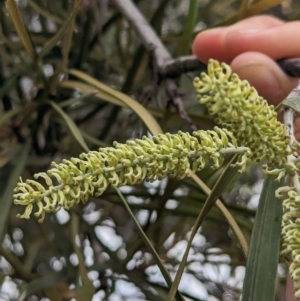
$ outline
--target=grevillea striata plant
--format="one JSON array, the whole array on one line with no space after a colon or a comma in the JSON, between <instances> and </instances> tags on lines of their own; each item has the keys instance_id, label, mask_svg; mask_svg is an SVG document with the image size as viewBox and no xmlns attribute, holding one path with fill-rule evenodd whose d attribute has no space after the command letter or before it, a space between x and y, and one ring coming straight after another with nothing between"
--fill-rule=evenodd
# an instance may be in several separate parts
<instances>
[{"instance_id":1,"label":"grevillea striata plant","mask_svg":"<svg viewBox=\"0 0 300 301\"><path fill-rule=\"evenodd\" d=\"M176 134L162 134L149 138L144 136L142 139L130 140L123 144L115 142L113 146L82 154L77 158L66 160L59 164L53 162L49 171L36 174L34 180L28 179L24 182L20 180L15 189L14 200L15 204L25 206L25 212L19 217L28 219L36 205L37 211L33 214L42 222L47 212L56 212L61 208L68 209L82 202L86 202L90 196L100 196L109 186L118 187L125 185L134 185L145 180L150 181L160 180L166 177L172 177L182 179L207 166L217 169L221 166L227 154L238 154L238 160L236 164L243 173L251 163L265 161L263 168L265 173L277 175L277 180L286 176L289 180L286 186L276 190L276 197L284 199L283 204L284 213L282 223L282 253L291 262L290 271L295 283L296 291L296 297L300 299L300 187L298 174L300 163L293 154L296 148L293 137L288 134L287 127L277 120L277 114L274 108L267 103L247 81L239 79L237 75L233 74L229 66L211 59L208 64L208 73L201 73L200 77L194 78L194 85L199 103L206 105L209 114L214 116L217 127L209 131L196 131L191 134L180 132ZM36 180L43 177L44 184Z\"/></svg>"},{"instance_id":2,"label":"grevillea striata plant","mask_svg":"<svg viewBox=\"0 0 300 301\"><path fill-rule=\"evenodd\" d=\"M182 179L188 176L190 170L195 171L201 170L210 163L215 170L223 164L224 155L229 154L240 153L239 161L235 164L240 166L241 171L245 170L249 161L250 151L248 147L238 147L235 138L228 130L215 127L214 131L197 131L191 134L180 132L176 134L161 134L150 139L145 136L141 139L130 140L123 144L115 142L113 147L102 148L96 151L81 154L78 158L72 158L59 164L52 162L52 168L46 173L37 173L34 178L44 178L46 185L42 186L39 182L32 180L20 181L15 190L15 203L26 206L24 214L18 217L29 218L35 204L39 209L34 215L42 221L46 212L55 212L61 208L68 209L80 202L86 202L90 195L100 196L106 190L109 185L116 187L136 184L146 180L151 181L160 180L168 176Z\"/></svg>"}]
</instances>

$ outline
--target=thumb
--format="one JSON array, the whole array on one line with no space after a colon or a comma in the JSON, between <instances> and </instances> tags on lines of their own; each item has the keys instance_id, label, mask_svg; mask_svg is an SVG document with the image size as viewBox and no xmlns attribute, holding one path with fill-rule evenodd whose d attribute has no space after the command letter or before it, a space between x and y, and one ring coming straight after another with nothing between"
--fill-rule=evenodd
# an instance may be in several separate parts
<instances>
[{"instance_id":1,"label":"thumb","mask_svg":"<svg viewBox=\"0 0 300 301\"><path fill-rule=\"evenodd\" d=\"M237 56L231 63L231 67L233 71L238 74L240 78L248 80L250 84L256 88L260 96L264 97L269 103L275 106L283 100L297 84L299 80L298 78L289 77L277 64L276 62L269 57L261 53L257 52L246 52Z\"/></svg>"}]
</instances>

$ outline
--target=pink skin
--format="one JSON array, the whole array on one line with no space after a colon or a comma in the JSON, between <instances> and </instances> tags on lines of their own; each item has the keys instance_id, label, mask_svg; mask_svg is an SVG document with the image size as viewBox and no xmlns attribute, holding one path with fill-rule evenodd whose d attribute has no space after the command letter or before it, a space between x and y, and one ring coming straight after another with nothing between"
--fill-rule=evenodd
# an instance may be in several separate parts
<instances>
[{"instance_id":1,"label":"pink skin","mask_svg":"<svg viewBox=\"0 0 300 301\"><path fill-rule=\"evenodd\" d=\"M206 63L210 57L230 64L233 71L237 73L242 79L246 79L257 89L259 94L269 101L271 104L275 105L282 101L297 84L299 79L287 76L283 70L274 61L283 58L289 58L300 57L300 39L295 39L295 33L300 32L300 21L286 23L279 19L269 16L264 15L248 18L228 27L223 27L207 30L200 33L196 36L193 46L193 51L200 61ZM295 126L296 130L296 138L300 141L300 118L297 118Z\"/></svg>"}]
</instances>

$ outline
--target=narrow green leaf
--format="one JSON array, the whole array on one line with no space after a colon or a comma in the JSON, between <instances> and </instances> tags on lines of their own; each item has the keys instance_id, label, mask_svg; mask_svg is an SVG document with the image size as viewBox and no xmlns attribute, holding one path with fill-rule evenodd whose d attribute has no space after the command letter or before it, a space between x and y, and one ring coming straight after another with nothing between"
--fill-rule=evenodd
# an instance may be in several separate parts
<instances>
[{"instance_id":1,"label":"narrow green leaf","mask_svg":"<svg viewBox=\"0 0 300 301\"><path fill-rule=\"evenodd\" d=\"M47 10L41 7L32 0L27 0L27 2L32 8L34 10L39 14L48 19L51 20L56 23L61 25L62 24L64 23L64 20L59 17L58 15L52 14Z\"/></svg>"},{"instance_id":2,"label":"narrow green leaf","mask_svg":"<svg viewBox=\"0 0 300 301\"><path fill-rule=\"evenodd\" d=\"M6 276L7 275L1 272L0 273L0 287L2 287L2 285L5 279Z\"/></svg>"},{"instance_id":3,"label":"narrow green leaf","mask_svg":"<svg viewBox=\"0 0 300 301\"><path fill-rule=\"evenodd\" d=\"M242 296L242 301L260 301L264 300L275 301L276 283L278 262L281 232L282 206L281 201L275 197L275 190L281 186L283 186L283 180L279 183L274 182L276 176L272 176L268 175L265 180L260 197L259 204L256 215L251 240L249 254L247 262L246 272Z\"/></svg>"},{"instance_id":4,"label":"narrow green leaf","mask_svg":"<svg viewBox=\"0 0 300 301\"><path fill-rule=\"evenodd\" d=\"M235 234L238 239L243 251L245 258L247 258L248 252L248 244L241 230L236 221L228 210L222 202L218 199L217 199L215 204L223 214L227 220L231 228ZM211 190L209 188L203 181L194 174L193 173L192 178L202 189L208 196L211 194Z\"/></svg>"},{"instance_id":5,"label":"narrow green leaf","mask_svg":"<svg viewBox=\"0 0 300 301\"><path fill-rule=\"evenodd\" d=\"M5 225L6 225L11 206L12 206L13 200L13 190L16 185L25 165L28 155L30 148L30 143L27 143L24 147L22 151L16 161L16 163L9 176L9 178L4 190L0 198L1 209L0 218L0 241L2 241L4 237L6 229Z\"/></svg>"},{"instance_id":6,"label":"narrow green leaf","mask_svg":"<svg viewBox=\"0 0 300 301\"><path fill-rule=\"evenodd\" d=\"M300 113L300 97L290 97L286 99L281 103L285 106L290 108L294 110L295 112Z\"/></svg>"},{"instance_id":7,"label":"narrow green leaf","mask_svg":"<svg viewBox=\"0 0 300 301\"><path fill-rule=\"evenodd\" d=\"M107 147L110 146L106 143L102 141L101 141L93 136L92 136L86 132L82 130L80 130L82 135L85 140L89 141L94 144L100 147Z\"/></svg>"},{"instance_id":8,"label":"narrow green leaf","mask_svg":"<svg viewBox=\"0 0 300 301\"><path fill-rule=\"evenodd\" d=\"M18 299L18 301L21 301L26 300L27 297L38 292L41 292L47 288L52 286L62 278L63 273L61 272L51 272L39 278L33 280L27 284L25 286Z\"/></svg>"},{"instance_id":9,"label":"narrow green leaf","mask_svg":"<svg viewBox=\"0 0 300 301\"><path fill-rule=\"evenodd\" d=\"M86 93L92 93L95 91L95 87L87 84L80 81L68 80L67 80L59 83L59 86L63 88L67 88L77 90L75 89L82 91ZM95 97L99 98L115 105L123 107L127 107L127 105L114 97L96 89L97 93L96 95L95 93Z\"/></svg>"},{"instance_id":10,"label":"narrow green leaf","mask_svg":"<svg viewBox=\"0 0 300 301\"><path fill-rule=\"evenodd\" d=\"M38 55L39 60L41 60L44 56L46 54L55 46L62 37L67 30L70 26L75 18L80 8L78 1L77 2L77 3L74 7L69 17L65 22L63 25L51 39L46 42L41 50Z\"/></svg>"},{"instance_id":11,"label":"narrow green leaf","mask_svg":"<svg viewBox=\"0 0 300 301\"><path fill-rule=\"evenodd\" d=\"M15 0L6 0L7 11L9 12L11 18L18 35L28 54L31 58L33 62L36 62L36 58L37 58L35 50L28 32L26 27L22 19L20 12L16 3Z\"/></svg>"},{"instance_id":12,"label":"narrow green leaf","mask_svg":"<svg viewBox=\"0 0 300 301\"><path fill-rule=\"evenodd\" d=\"M8 93L12 88L16 86L18 82L19 76L13 75L5 80L2 84L1 88L0 89L0 98L4 97L2 96Z\"/></svg>"},{"instance_id":13,"label":"narrow green leaf","mask_svg":"<svg viewBox=\"0 0 300 301\"><path fill-rule=\"evenodd\" d=\"M62 57L61 66L57 71L57 75L59 74L59 72L66 72L68 66L70 50L71 50L72 43L74 31L77 30L75 24L76 18L74 18L70 23L67 31L66 32L63 45L62 46ZM74 2L73 6L74 4L73 10L77 8L74 7L77 5L81 5L79 0L76 1L78 2ZM59 76L58 76L56 77L57 82L58 80ZM59 82L55 83L57 84Z\"/></svg>"},{"instance_id":14,"label":"narrow green leaf","mask_svg":"<svg viewBox=\"0 0 300 301\"><path fill-rule=\"evenodd\" d=\"M23 149L23 145L19 144L7 144L7 146L5 142L2 145L2 143L0 144L2 149L1 148L0 155L0 169L4 166L9 162L15 158L19 155L21 149Z\"/></svg>"},{"instance_id":15,"label":"narrow green leaf","mask_svg":"<svg viewBox=\"0 0 300 301\"><path fill-rule=\"evenodd\" d=\"M77 287L77 300L80 301L91 301L93 298L95 291L95 289L92 282L89 278L87 272L87 270L85 266L84 259L83 255L79 247L76 242L76 237L78 236L79 230L79 216L74 212L72 212L71 223L72 243L74 251L77 256L78 259L79 271L82 285Z\"/></svg>"},{"instance_id":16,"label":"narrow green leaf","mask_svg":"<svg viewBox=\"0 0 300 301\"><path fill-rule=\"evenodd\" d=\"M0 245L0 256L4 258L12 267L17 274L20 275L20 278L26 280L26 281L30 281L36 278L36 275L32 274L33 273L28 272L24 269L23 265L19 258L11 251L13 250L7 250L2 246L2 242Z\"/></svg>"},{"instance_id":17,"label":"narrow green leaf","mask_svg":"<svg viewBox=\"0 0 300 301\"><path fill-rule=\"evenodd\" d=\"M237 174L238 168L230 166L236 161L237 157L236 154L228 164L224 170L208 196L208 197L201 212L202 217L201 219L201 223L214 205L216 201L224 191L225 189L229 184L232 180L235 175Z\"/></svg>"},{"instance_id":18,"label":"narrow green leaf","mask_svg":"<svg viewBox=\"0 0 300 301\"><path fill-rule=\"evenodd\" d=\"M254 3L249 7L244 15L244 17L248 17L258 15L268 10L285 1L286 0L267 0L256 3ZM233 15L217 24L214 25L214 27L225 26L232 24L238 21L239 19L239 13L237 13Z\"/></svg>"},{"instance_id":19,"label":"narrow green leaf","mask_svg":"<svg viewBox=\"0 0 300 301\"><path fill-rule=\"evenodd\" d=\"M63 119L67 125L71 132L74 137L84 150L88 153L89 149L84 140L80 131L74 122L58 105L52 101L48 101L48 102L52 107Z\"/></svg>"},{"instance_id":20,"label":"narrow green leaf","mask_svg":"<svg viewBox=\"0 0 300 301\"><path fill-rule=\"evenodd\" d=\"M15 108L2 114L0 117L0 127L6 122L13 117L19 113L23 110L25 109L21 107L16 107L18 108Z\"/></svg>"},{"instance_id":21,"label":"narrow green leaf","mask_svg":"<svg viewBox=\"0 0 300 301\"><path fill-rule=\"evenodd\" d=\"M155 260L167 284L170 288L172 285L172 279L169 273L165 267L158 254L149 240L147 236L139 224L139 223L135 217L128 204L124 198L122 194L118 188L114 188L122 201L123 204L133 221L137 229L139 234L149 251L151 253ZM174 300L175 296L178 301L183 301L185 300L181 293L176 289L173 300Z\"/></svg>"},{"instance_id":22,"label":"narrow green leaf","mask_svg":"<svg viewBox=\"0 0 300 301\"><path fill-rule=\"evenodd\" d=\"M70 98L66 100L61 102L58 104L61 108L66 107L67 107L76 103L81 102L87 98L94 96L99 92L95 89L93 89L95 90L90 92L84 93L78 97Z\"/></svg>"},{"instance_id":23,"label":"narrow green leaf","mask_svg":"<svg viewBox=\"0 0 300 301\"><path fill-rule=\"evenodd\" d=\"M147 109L145 108L139 103L130 97L125 94L110 87L104 84L87 74L78 70L72 69L68 72L95 87L100 91L105 94L109 95L111 97L116 99L116 100L125 104L135 112L145 124L149 130L153 135L156 135L163 132L161 128L157 122Z\"/></svg>"},{"instance_id":24,"label":"narrow green leaf","mask_svg":"<svg viewBox=\"0 0 300 301\"><path fill-rule=\"evenodd\" d=\"M186 18L185 26L183 32L182 41L179 54L182 56L182 55L186 55L190 53L190 51L191 43L193 39L195 26L197 21L198 9L198 0L190 0L189 3L189 9L188 14Z\"/></svg>"},{"instance_id":25,"label":"narrow green leaf","mask_svg":"<svg viewBox=\"0 0 300 301\"><path fill-rule=\"evenodd\" d=\"M61 295L55 287L50 287L45 289L45 294L48 299L50 299L50 301L63 301L63 297Z\"/></svg>"},{"instance_id":26,"label":"narrow green leaf","mask_svg":"<svg viewBox=\"0 0 300 301\"><path fill-rule=\"evenodd\" d=\"M232 179L235 174L236 174L237 170L236 168L232 168L230 165L236 161L237 156L235 155L224 170L222 174L215 185L207 199L199 214L197 218L191 234L184 254L175 277L174 281L168 296L168 301L172 301L173 300L178 287L188 259L189 251L192 245L192 242L199 228L207 215L211 209L214 205L216 201L223 192L226 187Z\"/></svg>"},{"instance_id":27,"label":"narrow green leaf","mask_svg":"<svg viewBox=\"0 0 300 301\"><path fill-rule=\"evenodd\" d=\"M238 16L239 20L245 19L244 18L246 17L247 11L249 0L242 0L242 3L239 10L239 18Z\"/></svg>"}]
</instances>

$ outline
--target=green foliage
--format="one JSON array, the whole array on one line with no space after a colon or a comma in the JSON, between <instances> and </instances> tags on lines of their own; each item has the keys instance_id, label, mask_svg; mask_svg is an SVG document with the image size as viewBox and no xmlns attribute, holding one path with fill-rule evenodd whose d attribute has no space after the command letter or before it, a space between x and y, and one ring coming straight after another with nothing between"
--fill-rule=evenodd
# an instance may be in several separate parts
<instances>
[{"instance_id":1,"label":"green foliage","mask_svg":"<svg viewBox=\"0 0 300 301\"><path fill-rule=\"evenodd\" d=\"M274 199L275 190L284 185L283 179L279 182L275 182L275 177L270 175L265 180L261 194L258 208L254 223L253 231L250 246L249 255L247 259L247 268L244 283L242 301L275 300L277 273L279 254L282 211L282 205L279 199Z\"/></svg>"},{"instance_id":2,"label":"green foliage","mask_svg":"<svg viewBox=\"0 0 300 301\"><path fill-rule=\"evenodd\" d=\"M0 298L8 300L62 300L99 298L109 300L114 298L152 300L166 300L171 287L176 299L206 300L210 298L236 300L240 299L242 278L237 274L245 264L244 252L239 248L243 242L243 250L250 240L255 211L252 207L252 197L263 176L255 167L240 176L229 166L234 160L228 155L219 169L213 170L210 163L197 174L199 181L177 180L171 178L150 184L144 182L130 188L126 185L121 191L129 206L125 206L117 191L109 185L101 197L91 197L86 205L80 204L67 212L63 210L55 214L48 214L41 225L34 219L27 220L17 219L20 207L13 204L13 188L19 175L24 179L33 179L34 175L48 170L52 161L59 162L72 157L77 158L81 152L112 145L114 140L123 143L149 134L191 132L190 124L183 119L171 96L167 95L165 81L157 75L152 53L142 45L134 28L113 5L113 1L69 1L30 0L26 1L0 1L0 126L0 158L1 232L2 238L0 272ZM196 31L222 24L230 24L242 17L269 12L288 21L299 17L300 3L294 0L281 6L282 0L245 1L221 1L190 1L191 6L198 4L197 11L189 10L188 1L159 0L155 1L135 0L136 5L152 26L174 59L182 53L190 54L192 36ZM205 106L197 103L190 78L183 74L178 80L179 95L187 115L201 131L214 129L214 119L206 113ZM184 280L175 282L171 278L181 262ZM187 240L190 240L185 263L181 260ZM131 286L132 293L129 297L119 288ZM196 292L190 290L193 280L200 284ZM280 287L284 287L285 275L279 274ZM165 284L156 270L158 265L167 284ZM200 222L195 224L200 211ZM14 288L10 291L5 290L7 286ZM186 283L178 290L179 283ZM196 230L191 236L193 225Z\"/></svg>"}]
</instances>

